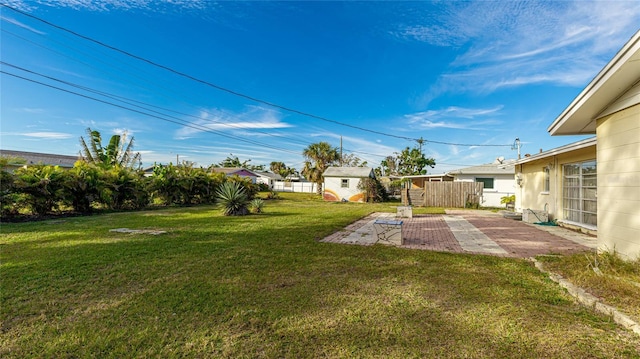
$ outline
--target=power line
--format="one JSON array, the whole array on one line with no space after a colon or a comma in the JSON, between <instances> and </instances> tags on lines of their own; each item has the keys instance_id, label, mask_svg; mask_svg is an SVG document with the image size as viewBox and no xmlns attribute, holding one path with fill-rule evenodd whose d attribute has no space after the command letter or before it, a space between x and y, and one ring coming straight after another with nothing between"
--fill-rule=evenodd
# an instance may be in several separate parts
<instances>
[{"instance_id":1,"label":"power line","mask_svg":"<svg viewBox=\"0 0 640 359\"><path fill-rule=\"evenodd\" d=\"M5 4L1 5L21 14L73 35L107 48L132 58L142 61L151 65L165 70L177 75L233 95L276 108L292 113L336 124L347 127L380 135L413 141L417 140L409 137L394 135L344 123L288 107L264 100L229 89L195 77L180 71L126 51L110 45L103 42L61 26L52 23L36 16L14 8Z\"/></svg>"},{"instance_id":2,"label":"power line","mask_svg":"<svg viewBox=\"0 0 640 359\"><path fill-rule=\"evenodd\" d=\"M1 73L17 78L44 86L81 97L105 104L130 111L154 118L196 129L205 132L215 133L221 136L256 145L262 146L284 152L295 154L299 154L300 153L263 143L258 141L250 140L237 136L227 134L199 125L171 116L164 114L167 118L131 108L83 94L28 78L2 70L0 70ZM168 119L170 118L174 118L174 120Z\"/></svg>"},{"instance_id":3,"label":"power line","mask_svg":"<svg viewBox=\"0 0 640 359\"><path fill-rule=\"evenodd\" d=\"M512 145L467 144L464 144L414 138L386 133L348 124L281 105L236 91L195 77L183 72L129 52L90 37L53 23L36 16L10 6L6 4L0 4L4 7L8 8L18 13L75 36L107 48L111 50L170 72L177 75L230 94L288 112L311 118L367 132L389 137L418 142L419 144L426 143L475 147L508 147Z\"/></svg>"},{"instance_id":4,"label":"power line","mask_svg":"<svg viewBox=\"0 0 640 359\"><path fill-rule=\"evenodd\" d=\"M122 106L77 93L9 73L5 72L3 73L25 80L76 95L128 110L170 122L180 124L207 132L211 132L222 136L234 139L239 139L249 143L269 147L269 145L259 142L251 140L246 140L240 137L231 135L227 135L209 128L203 125L197 124L139 105L140 104L177 114L200 119L199 117L181 112L116 95L67 81L50 76L19 66L0 60L0 64L6 66L35 75L79 89L112 99L161 116L166 116L175 120L168 120L155 115L135 110L128 107ZM382 155L353 150L345 149L348 153L360 154L384 158L387 156ZM233 124L212 120L208 121L215 122L225 126L239 128ZM288 138L287 139L307 146L310 143L304 141ZM286 137L268 133L263 131L255 130L257 132L276 137ZM296 153L294 152L277 147L271 146L272 149L287 151L291 153Z\"/></svg>"}]
</instances>

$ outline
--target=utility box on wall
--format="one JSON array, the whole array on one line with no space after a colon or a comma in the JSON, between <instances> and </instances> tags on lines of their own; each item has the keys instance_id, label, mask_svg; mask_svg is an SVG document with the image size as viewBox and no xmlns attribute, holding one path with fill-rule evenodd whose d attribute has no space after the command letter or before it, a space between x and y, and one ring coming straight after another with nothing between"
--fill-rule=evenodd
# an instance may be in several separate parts
<instances>
[{"instance_id":1,"label":"utility box on wall","mask_svg":"<svg viewBox=\"0 0 640 359\"><path fill-rule=\"evenodd\" d=\"M548 212L543 210L538 210L524 209L523 212L522 217L522 221L526 222L527 223L548 222Z\"/></svg>"}]
</instances>

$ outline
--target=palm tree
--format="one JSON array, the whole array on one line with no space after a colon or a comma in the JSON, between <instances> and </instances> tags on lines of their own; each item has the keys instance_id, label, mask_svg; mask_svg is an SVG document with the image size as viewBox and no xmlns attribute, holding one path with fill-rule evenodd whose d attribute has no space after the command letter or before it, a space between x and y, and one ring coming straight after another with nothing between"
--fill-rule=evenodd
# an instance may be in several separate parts
<instances>
[{"instance_id":1,"label":"palm tree","mask_svg":"<svg viewBox=\"0 0 640 359\"><path fill-rule=\"evenodd\" d=\"M133 153L134 138L132 136L127 143L127 134L126 132L121 135L113 135L110 139L109 143L105 149L102 145L102 140L100 132L87 128L88 142L81 136L80 139L80 144L82 148L82 154L83 158L86 162L95 164L107 168L118 166L134 169L133 168L141 166L141 156L139 152Z\"/></svg>"},{"instance_id":2,"label":"palm tree","mask_svg":"<svg viewBox=\"0 0 640 359\"><path fill-rule=\"evenodd\" d=\"M338 149L326 142L312 143L302 152L306 160L302 174L309 180L316 183L317 194L322 195L323 174L326 169L339 161L340 157Z\"/></svg>"}]
</instances>

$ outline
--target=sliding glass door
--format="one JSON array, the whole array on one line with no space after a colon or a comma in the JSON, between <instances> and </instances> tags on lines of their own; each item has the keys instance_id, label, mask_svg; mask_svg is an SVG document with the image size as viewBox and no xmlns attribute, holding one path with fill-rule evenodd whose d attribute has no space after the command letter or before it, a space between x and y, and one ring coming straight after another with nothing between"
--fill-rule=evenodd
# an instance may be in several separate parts
<instances>
[{"instance_id":1,"label":"sliding glass door","mask_svg":"<svg viewBox=\"0 0 640 359\"><path fill-rule=\"evenodd\" d=\"M563 165L563 209L564 219L573 222L595 226L597 225L597 200L596 196L597 186L596 160L582 162Z\"/></svg>"}]
</instances>

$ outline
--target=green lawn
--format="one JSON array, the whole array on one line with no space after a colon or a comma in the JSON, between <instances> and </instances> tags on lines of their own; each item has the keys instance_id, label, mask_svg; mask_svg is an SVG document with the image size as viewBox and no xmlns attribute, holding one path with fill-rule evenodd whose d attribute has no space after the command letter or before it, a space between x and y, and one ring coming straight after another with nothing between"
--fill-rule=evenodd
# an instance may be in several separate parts
<instances>
[{"instance_id":1,"label":"green lawn","mask_svg":"<svg viewBox=\"0 0 640 359\"><path fill-rule=\"evenodd\" d=\"M320 239L373 211L395 211L391 204L324 203L305 195L289 195L279 201L266 201L265 214L242 217L223 217L218 207L177 208L131 213L118 213L30 223L2 224L0 238L0 331L0 358L160 357L299 358L340 357L428 358L433 357L470 358L639 358L640 341L635 335L616 326L612 321L578 305L528 261L487 256L438 253L381 246L369 247L320 243ZM168 234L158 235L113 233L108 229L121 228L167 230Z\"/></svg>"}]
</instances>

